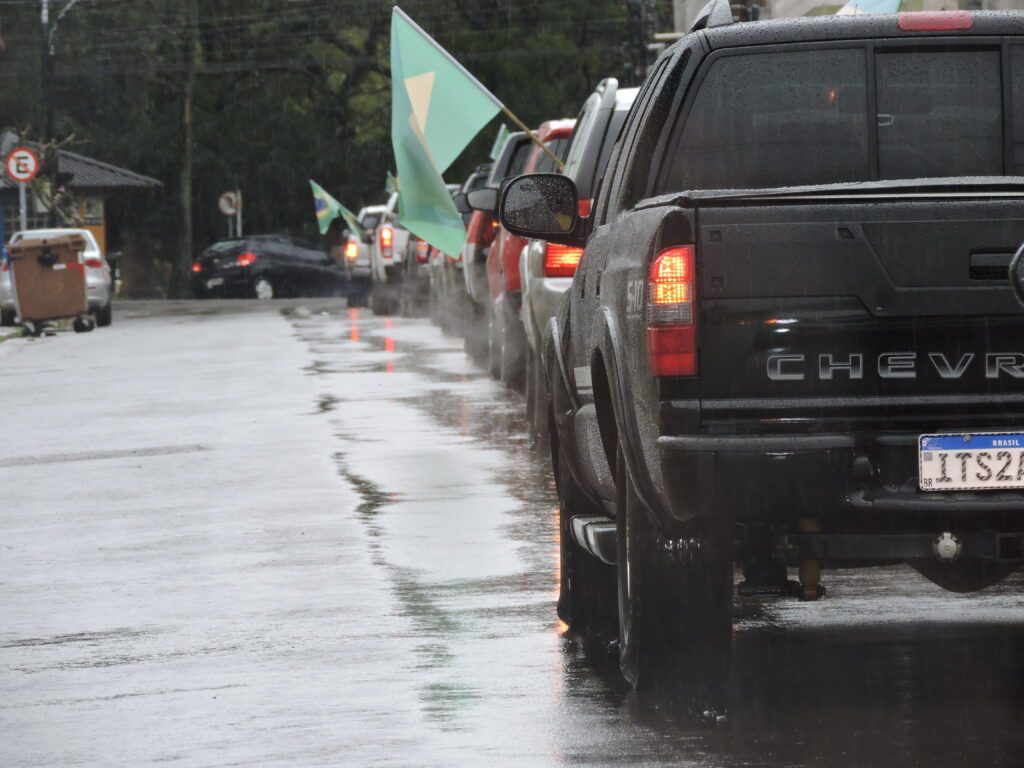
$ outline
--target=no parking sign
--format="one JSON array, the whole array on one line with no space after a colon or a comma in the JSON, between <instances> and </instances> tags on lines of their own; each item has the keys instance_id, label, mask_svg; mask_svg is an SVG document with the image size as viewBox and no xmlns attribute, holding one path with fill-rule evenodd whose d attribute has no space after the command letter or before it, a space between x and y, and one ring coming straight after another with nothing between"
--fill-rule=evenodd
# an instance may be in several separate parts
<instances>
[{"instance_id":1,"label":"no parking sign","mask_svg":"<svg viewBox=\"0 0 1024 768\"><path fill-rule=\"evenodd\" d=\"M38 155L28 147L18 147L11 151L7 156L5 164L7 174L13 181L24 184L30 182L37 176L40 166Z\"/></svg>"}]
</instances>

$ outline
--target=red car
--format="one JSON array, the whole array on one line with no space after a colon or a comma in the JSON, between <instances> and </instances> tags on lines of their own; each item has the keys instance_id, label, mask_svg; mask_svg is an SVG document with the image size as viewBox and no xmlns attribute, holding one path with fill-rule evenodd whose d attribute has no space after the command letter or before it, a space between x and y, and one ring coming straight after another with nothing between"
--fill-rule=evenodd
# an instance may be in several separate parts
<instances>
[{"instance_id":1,"label":"red car","mask_svg":"<svg viewBox=\"0 0 1024 768\"><path fill-rule=\"evenodd\" d=\"M523 390L525 382L525 365L527 342L520 314L522 297L519 265L520 255L528 240L512 234L499 225L494 243L487 257L486 268L492 308L489 324L490 335L489 354L489 368L492 374L514 389ZM575 123L571 118L544 122L535 134L559 159L563 156L568 145ZM559 171L553 159L538 146L533 145L523 173L550 173Z\"/></svg>"}]
</instances>

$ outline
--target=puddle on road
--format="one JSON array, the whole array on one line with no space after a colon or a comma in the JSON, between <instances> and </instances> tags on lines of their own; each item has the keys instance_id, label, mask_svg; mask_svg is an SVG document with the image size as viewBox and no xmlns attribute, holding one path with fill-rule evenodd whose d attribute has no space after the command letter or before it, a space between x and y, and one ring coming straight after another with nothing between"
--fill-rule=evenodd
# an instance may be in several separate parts
<instances>
[{"instance_id":1,"label":"puddle on road","mask_svg":"<svg viewBox=\"0 0 1024 768\"><path fill-rule=\"evenodd\" d=\"M316 356L321 396L316 410L330 421L345 451L336 456L340 476L355 489L373 563L394 594L415 641L413 652L381 673L408 676L416 686L422 716L438 730L438 744L423 743L416 759L431 763L434 747L452 747L471 764L482 747L494 762L748 766L1020 765L1024 746L1024 610L1020 576L1000 590L966 600L931 591L914 575L878 571L827 576L831 596L817 605L766 599L740 599L733 674L726 691L707 696L708 707L639 698L620 678L615 648L567 634L553 612L557 586L557 501L547 455L528 438L521 399L492 384L485 372L457 367L461 342L443 337L424 321L380 320L357 311L342 317L303 320L296 330ZM499 568L454 563L449 575L437 560L472 558L472 548L498 545L516 564ZM421 476L430 493L425 496L394 490ZM435 426L433 445L424 435L425 422ZM388 744L388 733L363 735ZM443 460L476 460L447 468ZM450 519L452 509L460 510L461 527ZM400 417L416 423L404 433ZM380 416L365 423L367 409ZM460 538L446 542L445 530Z\"/></svg>"}]
</instances>

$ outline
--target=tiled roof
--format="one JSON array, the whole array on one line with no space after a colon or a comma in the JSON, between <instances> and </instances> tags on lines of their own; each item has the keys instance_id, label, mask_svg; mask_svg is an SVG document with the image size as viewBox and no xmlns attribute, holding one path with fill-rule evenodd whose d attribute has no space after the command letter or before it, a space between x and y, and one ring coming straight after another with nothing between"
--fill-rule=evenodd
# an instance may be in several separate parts
<instances>
[{"instance_id":1,"label":"tiled roof","mask_svg":"<svg viewBox=\"0 0 1024 768\"><path fill-rule=\"evenodd\" d=\"M63 175L71 174L70 189L103 189L110 190L136 188L153 188L163 186L161 182L153 178L72 152L65 150L59 150L59 172ZM19 145L16 134L10 132L0 133L0 158L5 158L14 147ZM0 178L0 189L15 188L15 184L3 174ZM38 143L30 141L20 142L32 149L38 149Z\"/></svg>"}]
</instances>

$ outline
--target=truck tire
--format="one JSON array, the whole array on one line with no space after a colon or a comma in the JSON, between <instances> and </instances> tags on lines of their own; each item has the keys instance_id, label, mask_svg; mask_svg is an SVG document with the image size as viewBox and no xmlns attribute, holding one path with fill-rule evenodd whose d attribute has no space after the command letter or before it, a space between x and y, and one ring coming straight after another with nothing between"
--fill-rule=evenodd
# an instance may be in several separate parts
<instances>
[{"instance_id":1,"label":"truck tire","mask_svg":"<svg viewBox=\"0 0 1024 768\"><path fill-rule=\"evenodd\" d=\"M488 313L488 341L487 364L488 371L492 379L499 380L501 376L501 332L499 320L497 316L497 312L492 307Z\"/></svg>"},{"instance_id":2,"label":"truck tire","mask_svg":"<svg viewBox=\"0 0 1024 768\"><path fill-rule=\"evenodd\" d=\"M112 323L112 303L108 302L96 312L96 323L98 327L109 327Z\"/></svg>"},{"instance_id":3,"label":"truck tire","mask_svg":"<svg viewBox=\"0 0 1024 768\"><path fill-rule=\"evenodd\" d=\"M936 561L910 561L909 565L928 580L945 590L956 593L965 593L976 592L1001 582L1020 567L1020 563L1006 563L991 561L966 561L946 563Z\"/></svg>"},{"instance_id":4,"label":"truck tire","mask_svg":"<svg viewBox=\"0 0 1024 768\"><path fill-rule=\"evenodd\" d=\"M538 353L532 348L528 347L526 353L526 391L525 395L527 418L533 436L544 437L547 433L548 394Z\"/></svg>"},{"instance_id":5,"label":"truck tire","mask_svg":"<svg viewBox=\"0 0 1024 768\"><path fill-rule=\"evenodd\" d=\"M627 681L640 691L674 692L702 684L718 685L727 678L731 657L733 562L727 524L715 526L715 530L681 539L665 539L657 529L650 514L637 495L620 447L616 461L619 628L620 669Z\"/></svg>"},{"instance_id":6,"label":"truck tire","mask_svg":"<svg viewBox=\"0 0 1024 768\"><path fill-rule=\"evenodd\" d=\"M379 316L387 316L391 314L391 302L384 297L381 292L377 290L373 290L370 295L370 306L374 315Z\"/></svg>"},{"instance_id":7,"label":"truck tire","mask_svg":"<svg viewBox=\"0 0 1024 768\"><path fill-rule=\"evenodd\" d=\"M514 313L508 300L501 303L503 316L501 324L500 349L500 379L508 387L518 392L523 392L525 388L525 349L526 345L525 332L520 318Z\"/></svg>"},{"instance_id":8,"label":"truck tire","mask_svg":"<svg viewBox=\"0 0 1024 768\"><path fill-rule=\"evenodd\" d=\"M560 580L557 614L575 633L614 637L617 615L616 569L602 562L578 545L571 532L571 518L578 516L597 516L605 514L602 510L594 508L577 484L569 471L556 436L551 436L559 503Z\"/></svg>"}]
</instances>

